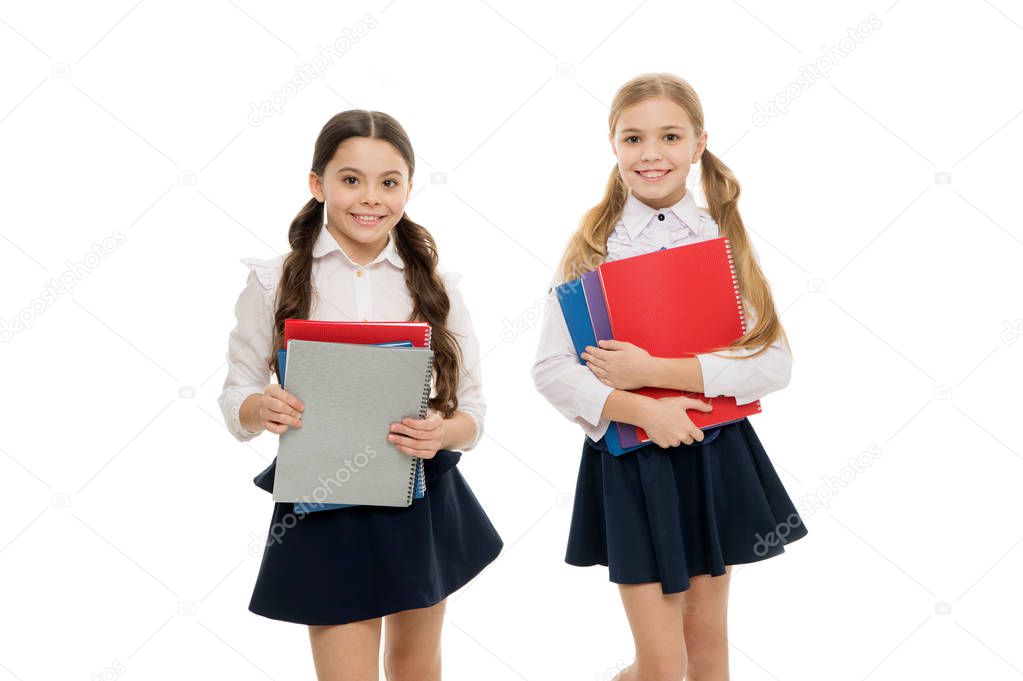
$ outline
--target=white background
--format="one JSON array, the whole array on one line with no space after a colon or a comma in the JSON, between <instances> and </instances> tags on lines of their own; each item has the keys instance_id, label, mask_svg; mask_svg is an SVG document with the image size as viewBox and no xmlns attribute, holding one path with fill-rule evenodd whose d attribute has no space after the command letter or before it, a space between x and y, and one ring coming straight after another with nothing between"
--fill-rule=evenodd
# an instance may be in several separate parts
<instances>
[{"instance_id":1,"label":"white background","mask_svg":"<svg viewBox=\"0 0 1023 681\"><path fill-rule=\"evenodd\" d=\"M579 216L599 199L613 158L606 142L608 105L618 85L640 72L671 71L691 81L703 100L710 147L743 183L742 209L796 355L792 382L751 419L811 532L780 557L734 570L730 610L731 661L734 679L1012 679L1023 675L1020 629L1023 439L1018 424L1023 322L1019 191L1023 93L1014 80L1023 47L1023 9L1011 2L683 3L391 3L130 2L4 4L0 9L0 186L0 291L5 385L0 440L0 679L313 679L306 628L254 616L246 610L271 512L271 499L250 482L276 452L273 434L239 445L226 432L217 406L233 304L246 278L240 257L284 253L288 224L308 197L306 178L316 134L331 114L354 107L387 111L407 127L419 158L409 215L436 234L445 268L459 272L482 348L488 415L484 441L459 464L507 544L500 558L449 602L443 661L449 679L607 679L633 656L628 626L605 567L579 569L562 563L582 434L536 394L529 376L546 282ZM369 15L376 25L269 117L252 121L249 107L279 94L299 68ZM755 122L753 113L789 90L785 111ZM827 60L831 76L799 84L802 68ZM848 463L873 445L879 456L857 472ZM62 277L72 285L48 301L42 297ZM848 39L863 24L868 37Z\"/></svg>"}]
</instances>

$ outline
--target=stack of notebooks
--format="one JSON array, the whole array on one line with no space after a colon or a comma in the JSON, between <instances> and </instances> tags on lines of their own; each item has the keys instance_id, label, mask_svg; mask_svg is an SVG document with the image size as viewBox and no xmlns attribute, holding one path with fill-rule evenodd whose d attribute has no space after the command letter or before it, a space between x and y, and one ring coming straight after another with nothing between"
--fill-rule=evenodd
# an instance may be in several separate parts
<instances>
[{"instance_id":1,"label":"stack of notebooks","mask_svg":"<svg viewBox=\"0 0 1023 681\"><path fill-rule=\"evenodd\" d=\"M599 340L613 339L634 344L656 357L673 358L687 357L727 346L747 331L729 240L720 237L600 264L598 269L557 287L556 292L578 358L588 345L596 347ZM739 406L733 396L709 397L712 412L686 411L695 426L703 429L734 422L761 411L759 401ZM609 451L617 456L646 445L651 441L642 428L627 423L611 422L604 439ZM708 401L702 393L645 387L631 391L655 398L686 396Z\"/></svg>"},{"instance_id":2,"label":"stack of notebooks","mask_svg":"<svg viewBox=\"0 0 1023 681\"><path fill-rule=\"evenodd\" d=\"M338 322L286 319L284 337L285 349L278 351L278 379L283 388L303 400L302 428L290 428L279 437L273 500L294 503L295 511L305 513L363 505L406 507L426 494L423 459L406 455L387 440L391 424L405 417L425 418L432 385L434 355L430 347L430 326L422 322Z\"/></svg>"}]
</instances>

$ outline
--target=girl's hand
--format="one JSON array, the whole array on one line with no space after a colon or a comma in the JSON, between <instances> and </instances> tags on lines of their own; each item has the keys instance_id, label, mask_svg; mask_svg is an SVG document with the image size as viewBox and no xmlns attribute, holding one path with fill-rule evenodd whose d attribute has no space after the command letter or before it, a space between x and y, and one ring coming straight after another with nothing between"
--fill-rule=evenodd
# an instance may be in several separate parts
<instances>
[{"instance_id":1,"label":"girl's hand","mask_svg":"<svg viewBox=\"0 0 1023 681\"><path fill-rule=\"evenodd\" d=\"M599 348L588 346L581 357L594 375L604 383L616 389L627 390L644 387L654 383L651 379L656 368L654 364L656 360L645 350L631 343L613 340L602 340L598 342Z\"/></svg>"},{"instance_id":2,"label":"girl's hand","mask_svg":"<svg viewBox=\"0 0 1023 681\"><path fill-rule=\"evenodd\" d=\"M426 419L414 419L407 417L402 419L401 423L392 423L388 441L394 444L398 450L408 455L428 459L433 458L441 447L444 439L444 420L439 413L431 410Z\"/></svg>"},{"instance_id":3,"label":"girl's hand","mask_svg":"<svg viewBox=\"0 0 1023 681\"><path fill-rule=\"evenodd\" d=\"M663 448L676 447L682 443L689 444L704 439L703 431L694 425L686 413L686 409L697 409L704 412L711 412L713 406L700 400L687 397L670 397L653 400L644 423L640 424L652 442Z\"/></svg>"},{"instance_id":4,"label":"girl's hand","mask_svg":"<svg viewBox=\"0 0 1023 681\"><path fill-rule=\"evenodd\" d=\"M293 394L288 392L277 383L268 385L264 392L260 397L259 410L259 417L262 425L266 430L278 434L284 433L290 427L301 427L301 413L304 409L304 403Z\"/></svg>"}]
</instances>

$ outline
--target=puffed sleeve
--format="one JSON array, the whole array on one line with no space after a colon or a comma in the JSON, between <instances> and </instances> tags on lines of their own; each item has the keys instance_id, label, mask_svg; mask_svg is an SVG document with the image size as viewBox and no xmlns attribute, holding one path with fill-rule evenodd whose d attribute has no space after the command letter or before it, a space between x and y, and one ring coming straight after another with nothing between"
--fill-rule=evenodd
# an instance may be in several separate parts
<instances>
[{"instance_id":1,"label":"puffed sleeve","mask_svg":"<svg viewBox=\"0 0 1023 681\"><path fill-rule=\"evenodd\" d=\"M748 404L787 386L791 378L792 358L790 349L782 336L763 353L754 359L742 360L734 358L753 354L758 348L723 351L696 355L701 367L704 385L704 393L707 397L734 396L738 405ZM759 317L743 295L742 302L746 319L747 329L754 327ZM760 263L756 251L752 250L755 259Z\"/></svg>"},{"instance_id":2,"label":"puffed sleeve","mask_svg":"<svg viewBox=\"0 0 1023 681\"><path fill-rule=\"evenodd\" d=\"M531 372L535 387L564 417L578 424L593 441L599 440L607 430L610 420L601 417L605 402L614 389L601 381L583 364L577 355L566 323L552 283L546 295L540 338Z\"/></svg>"},{"instance_id":3,"label":"puffed sleeve","mask_svg":"<svg viewBox=\"0 0 1023 681\"><path fill-rule=\"evenodd\" d=\"M473 420L476 430L473 440L465 446L459 449L464 452L473 449L479 442L482 437L485 422L486 404L482 389L482 375L480 349L469 312L462 295L457 286L460 277L457 273L444 272L442 276L450 303L447 325L458 343L462 358L462 362L456 394L458 399L458 410L467 413Z\"/></svg>"},{"instance_id":4,"label":"puffed sleeve","mask_svg":"<svg viewBox=\"0 0 1023 681\"><path fill-rule=\"evenodd\" d=\"M252 394L263 392L270 381L271 373L267 364L271 352L273 315L272 304L274 295L271 266L268 262L246 257L242 262L251 267L246 283L234 307L236 323L229 336L228 350L226 356L228 371L218 402L230 433L239 441L248 441L260 433L245 430L240 422L240 408L245 399Z\"/></svg>"}]
</instances>

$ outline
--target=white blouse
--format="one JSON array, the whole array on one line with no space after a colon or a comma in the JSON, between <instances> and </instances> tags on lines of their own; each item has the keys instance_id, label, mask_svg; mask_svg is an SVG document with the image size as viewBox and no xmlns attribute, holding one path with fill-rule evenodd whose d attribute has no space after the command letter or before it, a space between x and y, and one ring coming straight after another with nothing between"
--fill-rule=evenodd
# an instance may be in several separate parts
<instances>
[{"instance_id":1,"label":"white blouse","mask_svg":"<svg viewBox=\"0 0 1023 681\"><path fill-rule=\"evenodd\" d=\"M313 296L309 318L330 321L378 321L407 320L412 310L412 299L405 284L403 272L404 262L396 249L392 232L384 249L371 263L360 266L349 258L326 227L322 227L313 248L312 282ZM239 416L241 404L250 395L263 392L272 379L267 362L272 352L276 289L282 275L285 254L271 259L243 258L242 262L250 268L247 282L235 305L236 325L230 334L227 356L228 372L218 401L229 430L239 442L250 440L258 434L244 429ZM466 451L476 446L482 436L486 406L483 396L479 346L468 311L457 285L459 274L440 272L450 300L450 308L447 325L456 338L462 354L462 368L457 390L458 410L467 413L475 423L476 431L473 441L461 450Z\"/></svg>"},{"instance_id":2,"label":"white blouse","mask_svg":"<svg viewBox=\"0 0 1023 681\"><path fill-rule=\"evenodd\" d=\"M603 436L611 420L600 417L606 400L614 389L599 380L577 355L553 288L560 282L552 281L548 292L539 343L531 373L537 390L566 418L579 424L594 442ZM607 262L717 237L719 228L707 211L697 206L691 191L687 190L685 196L670 208L659 210L650 207L629 193L622 216L607 242ZM790 350L782 338L757 358L740 361L729 358L754 353L755 349L720 351L719 356L709 353L695 355L702 369L705 395L709 397L725 395L734 396L738 404L747 404L786 386L790 379L792 359ZM758 321L755 312L743 296L748 329Z\"/></svg>"}]
</instances>

